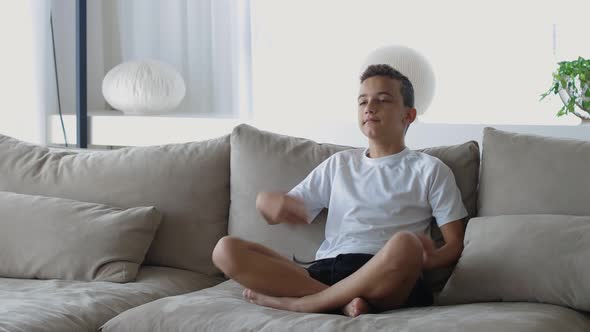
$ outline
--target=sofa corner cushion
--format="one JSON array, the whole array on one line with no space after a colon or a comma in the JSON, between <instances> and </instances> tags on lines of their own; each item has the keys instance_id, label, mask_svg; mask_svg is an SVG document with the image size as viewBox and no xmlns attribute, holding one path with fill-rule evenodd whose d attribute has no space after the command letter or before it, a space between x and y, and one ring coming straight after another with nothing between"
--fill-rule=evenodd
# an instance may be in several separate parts
<instances>
[{"instance_id":1,"label":"sofa corner cushion","mask_svg":"<svg viewBox=\"0 0 590 332\"><path fill-rule=\"evenodd\" d=\"M590 312L590 265L587 260L590 253L590 216L552 215L503 215L490 217L475 217L469 222L466 233L464 251L449 280L436 300L440 304L459 304L475 302L492 302L499 301L522 302L538 302L559 305Z\"/></svg>"},{"instance_id":2,"label":"sofa corner cushion","mask_svg":"<svg viewBox=\"0 0 590 332\"><path fill-rule=\"evenodd\" d=\"M586 175L590 164L590 141L556 138L510 132L486 127L483 134L482 162L478 205L479 216L489 216L513 214L549 214L590 215L590 206L587 199L590 189L590 177Z\"/></svg>"},{"instance_id":3,"label":"sofa corner cushion","mask_svg":"<svg viewBox=\"0 0 590 332\"><path fill-rule=\"evenodd\" d=\"M218 273L211 260L211 254L217 240L227 233L227 220L229 208L229 160L230 154L229 135L205 141L142 147L128 147L115 150L79 152L63 151L53 151L46 147L27 143L0 134L0 190L28 194L43 195L103 204L125 208L139 206L154 206L164 215L146 257L144 264L184 269L211 275Z\"/></svg>"},{"instance_id":4,"label":"sofa corner cushion","mask_svg":"<svg viewBox=\"0 0 590 332\"><path fill-rule=\"evenodd\" d=\"M54 279L69 280L125 282L133 281L157 230L162 216L154 207L138 207L123 209L104 205L51 197L20 194L0 191L0 277L31 279Z\"/></svg>"}]
</instances>

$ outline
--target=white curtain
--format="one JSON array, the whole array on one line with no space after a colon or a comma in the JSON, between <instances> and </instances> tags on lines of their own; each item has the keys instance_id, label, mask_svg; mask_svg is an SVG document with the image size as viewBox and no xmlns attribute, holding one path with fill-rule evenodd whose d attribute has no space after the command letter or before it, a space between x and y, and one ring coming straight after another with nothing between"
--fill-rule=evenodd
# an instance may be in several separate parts
<instances>
[{"instance_id":1,"label":"white curtain","mask_svg":"<svg viewBox=\"0 0 590 332\"><path fill-rule=\"evenodd\" d=\"M106 0L88 2L88 48L89 110L98 109L105 109L106 105L102 97L101 90L102 79L109 70L120 63L131 60L150 58L166 62L177 68L185 80L187 90L185 98L175 113L192 116L215 117L244 117L248 115L251 107L250 88L250 19L249 0Z\"/></svg>"},{"instance_id":2,"label":"white curtain","mask_svg":"<svg viewBox=\"0 0 590 332\"><path fill-rule=\"evenodd\" d=\"M55 77L53 73L53 63L49 22L50 6L49 0L25 0L21 1L4 1L0 3L0 39L4 45L0 54L0 133L33 143L43 144L47 142L47 115L56 109Z\"/></svg>"}]
</instances>

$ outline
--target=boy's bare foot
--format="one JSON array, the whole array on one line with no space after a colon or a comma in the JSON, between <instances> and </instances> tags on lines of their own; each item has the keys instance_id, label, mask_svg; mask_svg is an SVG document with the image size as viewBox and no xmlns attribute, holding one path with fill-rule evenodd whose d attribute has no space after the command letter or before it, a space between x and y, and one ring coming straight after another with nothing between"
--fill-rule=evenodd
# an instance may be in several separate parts
<instances>
[{"instance_id":1,"label":"boy's bare foot","mask_svg":"<svg viewBox=\"0 0 590 332\"><path fill-rule=\"evenodd\" d=\"M246 288L241 295L249 302L263 306L279 309L300 312L309 312L304 308L297 305L298 298L292 297L278 297L270 296L258 293L250 289ZM350 302L346 306L342 308L342 312L349 317L356 317L370 312L370 306L364 299L357 297Z\"/></svg>"},{"instance_id":2,"label":"boy's bare foot","mask_svg":"<svg viewBox=\"0 0 590 332\"><path fill-rule=\"evenodd\" d=\"M370 307L368 303L362 298L358 297L354 299L344 307L343 306L342 311L346 316L353 317L353 318L363 314L366 314L370 312Z\"/></svg>"},{"instance_id":3,"label":"boy's bare foot","mask_svg":"<svg viewBox=\"0 0 590 332\"><path fill-rule=\"evenodd\" d=\"M246 288L242 294L244 298L250 302L263 306L279 309L293 311L301 311L296 309L295 302L298 298L290 297L277 297L265 295L256 292L250 289Z\"/></svg>"}]
</instances>

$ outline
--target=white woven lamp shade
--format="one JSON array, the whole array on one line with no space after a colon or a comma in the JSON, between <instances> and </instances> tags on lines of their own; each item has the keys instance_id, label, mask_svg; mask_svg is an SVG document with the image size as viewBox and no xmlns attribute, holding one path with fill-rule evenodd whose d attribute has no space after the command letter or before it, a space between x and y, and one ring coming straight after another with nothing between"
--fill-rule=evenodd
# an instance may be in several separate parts
<instances>
[{"instance_id":1,"label":"white woven lamp shade","mask_svg":"<svg viewBox=\"0 0 590 332\"><path fill-rule=\"evenodd\" d=\"M160 61L148 59L124 62L114 67L105 75L102 85L102 90L105 100L115 109L130 115L150 115L161 114L173 111L182 101L186 92L185 82L180 74L173 66Z\"/></svg>"},{"instance_id":2,"label":"white woven lamp shade","mask_svg":"<svg viewBox=\"0 0 590 332\"><path fill-rule=\"evenodd\" d=\"M361 68L361 74L369 65L376 64L387 64L407 76L414 88L415 102L415 107L418 115L424 114L430 105L434 95L435 83L435 77L432 67L426 58L415 50L405 46L397 45L379 48L373 51L366 57Z\"/></svg>"}]
</instances>

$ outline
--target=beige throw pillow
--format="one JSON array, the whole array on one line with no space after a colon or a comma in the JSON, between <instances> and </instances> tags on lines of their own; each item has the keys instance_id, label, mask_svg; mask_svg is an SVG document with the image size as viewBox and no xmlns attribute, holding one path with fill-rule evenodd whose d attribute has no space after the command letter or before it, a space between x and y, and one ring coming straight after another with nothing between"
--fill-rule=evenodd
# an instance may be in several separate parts
<instances>
[{"instance_id":1,"label":"beige throw pillow","mask_svg":"<svg viewBox=\"0 0 590 332\"><path fill-rule=\"evenodd\" d=\"M548 215L505 215L492 217L479 217L471 219L467 228L464 251L451 277L438 298L439 304L458 304L476 302L512 301L517 302L540 302L565 306L580 310L590 311L590 216Z\"/></svg>"},{"instance_id":2,"label":"beige throw pillow","mask_svg":"<svg viewBox=\"0 0 590 332\"><path fill-rule=\"evenodd\" d=\"M127 282L135 280L138 271L161 220L161 214L153 207L139 207L124 209L104 205L51 197L18 194L9 192L0 192L0 277L31 279L53 279L95 281Z\"/></svg>"}]
</instances>

